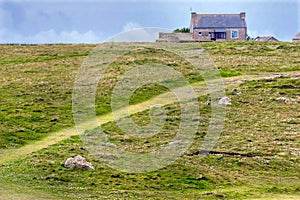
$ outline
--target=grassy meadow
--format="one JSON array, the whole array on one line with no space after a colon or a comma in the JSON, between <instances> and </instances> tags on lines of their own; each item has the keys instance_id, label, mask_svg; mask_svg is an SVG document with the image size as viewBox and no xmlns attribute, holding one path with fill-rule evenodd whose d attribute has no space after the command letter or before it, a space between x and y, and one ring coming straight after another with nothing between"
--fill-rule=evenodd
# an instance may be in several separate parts
<instances>
[{"instance_id":1,"label":"grassy meadow","mask_svg":"<svg viewBox=\"0 0 300 200\"><path fill-rule=\"evenodd\" d=\"M193 143L184 155L170 165L152 172L144 173L131 173L121 172L108 167L93 157L83 144L79 136L74 136L14 160L0 163L0 199L280 199L300 199L300 47L300 43L270 42L252 42L212 42L192 44L170 44L170 48L179 49L194 48L205 49L219 70L222 77L230 83L226 86L226 95L232 99L232 105L226 106L226 116L224 128L212 154L202 157L192 154L199 150L206 134L211 115L211 107L204 104L211 97L204 93L198 95L200 123ZM58 44L56 45L0 45L0 111L0 153L8 150L13 151L47 138L52 133L74 126L72 111L72 93L76 76L81 65L96 45L72 45ZM137 50L128 52L109 65L98 85L95 101L96 114L100 117L111 112L110 102L113 88L125 72L137 66L149 63L161 63L181 72L191 84L205 84L201 76L192 65L177 55L160 49L155 49L148 44L137 43ZM180 107L177 102L164 105L167 116L165 124L158 134L152 137L139 139L126 135L113 120L100 126L108 136L110 141L126 151L135 152L147 152L157 150L171 142L180 123ZM134 105L147 101L158 95L169 92L167 88L157 84L148 84L135 91L130 99L130 104ZM92 162L96 170L88 171L76 168L66 169L63 165L66 159L78 155L82 155ZM149 123L149 109L132 115L134 122L142 126ZM290 102L277 100L280 96L294 100ZM148 46L144 49L139 47Z\"/></svg>"}]
</instances>

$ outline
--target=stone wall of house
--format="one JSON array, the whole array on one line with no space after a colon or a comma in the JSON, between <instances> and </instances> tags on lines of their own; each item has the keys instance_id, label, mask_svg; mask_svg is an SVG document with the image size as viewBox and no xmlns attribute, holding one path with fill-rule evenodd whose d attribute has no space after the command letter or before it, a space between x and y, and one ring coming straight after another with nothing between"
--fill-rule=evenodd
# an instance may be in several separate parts
<instances>
[{"instance_id":1,"label":"stone wall of house","mask_svg":"<svg viewBox=\"0 0 300 200\"><path fill-rule=\"evenodd\" d=\"M161 33L163 32L159 33L159 40L158 38L157 42L173 42L177 43L184 42L194 42L193 38L191 33Z\"/></svg>"},{"instance_id":2,"label":"stone wall of house","mask_svg":"<svg viewBox=\"0 0 300 200\"><path fill-rule=\"evenodd\" d=\"M226 31L226 40L246 40L247 36L247 29L245 28L228 28ZM231 31L234 31L232 30L237 30L239 32L238 35L239 37L235 39L231 38Z\"/></svg>"},{"instance_id":3,"label":"stone wall of house","mask_svg":"<svg viewBox=\"0 0 300 200\"><path fill-rule=\"evenodd\" d=\"M247 34L247 30L244 28L227 28L226 30L226 40L246 40ZM193 34L192 32L193 37L195 40L206 41L211 41L214 36L214 29L194 29ZM238 35L239 37L235 39L231 38L231 32L232 30L236 30L238 31ZM219 41L224 41L225 39L216 39ZM201 33L201 34L198 33L202 32Z\"/></svg>"},{"instance_id":4,"label":"stone wall of house","mask_svg":"<svg viewBox=\"0 0 300 200\"><path fill-rule=\"evenodd\" d=\"M211 41L212 36L208 33L213 33L214 31L214 29L194 29L193 33L191 34L193 34L193 38L196 40L207 41ZM201 31L201 35L199 34Z\"/></svg>"},{"instance_id":5,"label":"stone wall of house","mask_svg":"<svg viewBox=\"0 0 300 200\"><path fill-rule=\"evenodd\" d=\"M215 32L214 34L215 29L193 29L195 30L191 33L159 33L159 38L156 42L173 42L175 43L188 42L211 41L214 36ZM226 39L217 39L217 41L234 40L246 40L247 34L247 29L243 28L227 28L226 31ZM238 31L238 38L231 38L231 32L234 30ZM202 32L201 33L201 34L198 33Z\"/></svg>"},{"instance_id":6,"label":"stone wall of house","mask_svg":"<svg viewBox=\"0 0 300 200\"><path fill-rule=\"evenodd\" d=\"M160 32L159 34L159 38L158 41L161 42L179 42L179 38L177 37L175 33L164 33Z\"/></svg>"},{"instance_id":7,"label":"stone wall of house","mask_svg":"<svg viewBox=\"0 0 300 200\"><path fill-rule=\"evenodd\" d=\"M297 33L295 37L294 37L292 41L295 42L300 42L300 32L298 33Z\"/></svg>"},{"instance_id":8,"label":"stone wall of house","mask_svg":"<svg viewBox=\"0 0 300 200\"><path fill-rule=\"evenodd\" d=\"M300 42L300 38L293 38L293 40L291 41L296 42Z\"/></svg>"}]
</instances>

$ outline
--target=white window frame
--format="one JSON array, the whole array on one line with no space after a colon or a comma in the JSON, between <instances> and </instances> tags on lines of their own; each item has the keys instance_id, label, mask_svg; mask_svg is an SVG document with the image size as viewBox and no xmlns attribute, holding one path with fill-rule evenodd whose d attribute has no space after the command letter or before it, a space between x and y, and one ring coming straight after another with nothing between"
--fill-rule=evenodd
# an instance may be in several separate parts
<instances>
[{"instance_id":1,"label":"white window frame","mask_svg":"<svg viewBox=\"0 0 300 200\"><path fill-rule=\"evenodd\" d=\"M231 38L234 39L238 39L239 37L239 31L237 30L231 30ZM236 37L233 36L233 34L234 32L238 33L236 35Z\"/></svg>"}]
</instances>

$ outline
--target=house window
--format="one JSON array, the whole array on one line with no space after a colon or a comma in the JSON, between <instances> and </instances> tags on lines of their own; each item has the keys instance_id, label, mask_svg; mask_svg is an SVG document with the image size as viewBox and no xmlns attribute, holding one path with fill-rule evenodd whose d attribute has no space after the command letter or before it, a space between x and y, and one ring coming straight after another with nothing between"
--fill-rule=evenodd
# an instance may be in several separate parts
<instances>
[{"instance_id":1,"label":"house window","mask_svg":"<svg viewBox=\"0 0 300 200\"><path fill-rule=\"evenodd\" d=\"M226 39L226 32L216 32L215 35L215 39Z\"/></svg>"},{"instance_id":2,"label":"house window","mask_svg":"<svg viewBox=\"0 0 300 200\"><path fill-rule=\"evenodd\" d=\"M239 38L239 32L236 30L232 30L231 33L231 38L234 39L235 39Z\"/></svg>"}]
</instances>

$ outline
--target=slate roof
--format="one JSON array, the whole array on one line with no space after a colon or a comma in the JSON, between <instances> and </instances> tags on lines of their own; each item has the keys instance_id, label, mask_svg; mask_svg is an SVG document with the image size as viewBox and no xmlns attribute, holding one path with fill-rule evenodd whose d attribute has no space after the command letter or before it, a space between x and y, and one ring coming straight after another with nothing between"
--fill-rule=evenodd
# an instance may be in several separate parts
<instances>
[{"instance_id":1,"label":"slate roof","mask_svg":"<svg viewBox=\"0 0 300 200\"><path fill-rule=\"evenodd\" d=\"M295 37L292 39L295 41L300 41L300 32L298 33L297 33Z\"/></svg>"},{"instance_id":2,"label":"slate roof","mask_svg":"<svg viewBox=\"0 0 300 200\"><path fill-rule=\"evenodd\" d=\"M275 37L271 36L259 36L255 38L255 41L278 41Z\"/></svg>"},{"instance_id":3,"label":"slate roof","mask_svg":"<svg viewBox=\"0 0 300 200\"><path fill-rule=\"evenodd\" d=\"M196 14L192 16L192 27L195 28L246 28L246 21L242 19L240 14Z\"/></svg>"}]
</instances>

